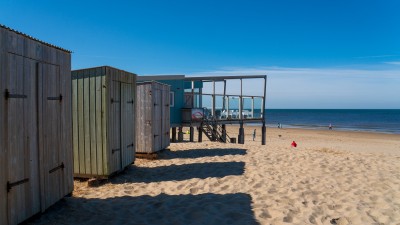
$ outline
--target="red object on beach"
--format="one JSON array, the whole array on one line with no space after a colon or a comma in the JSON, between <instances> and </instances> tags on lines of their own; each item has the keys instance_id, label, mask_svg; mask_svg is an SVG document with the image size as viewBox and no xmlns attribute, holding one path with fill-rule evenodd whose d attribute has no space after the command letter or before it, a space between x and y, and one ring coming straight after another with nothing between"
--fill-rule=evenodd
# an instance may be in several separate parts
<instances>
[{"instance_id":1,"label":"red object on beach","mask_svg":"<svg viewBox=\"0 0 400 225\"><path fill-rule=\"evenodd\" d=\"M297 147L297 144L294 140L291 144L292 147Z\"/></svg>"}]
</instances>

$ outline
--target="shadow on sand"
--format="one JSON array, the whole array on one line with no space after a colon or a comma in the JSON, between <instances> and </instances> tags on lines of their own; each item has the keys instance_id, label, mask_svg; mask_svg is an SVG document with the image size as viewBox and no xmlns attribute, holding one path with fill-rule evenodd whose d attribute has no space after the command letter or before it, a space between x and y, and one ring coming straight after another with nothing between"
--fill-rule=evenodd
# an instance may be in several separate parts
<instances>
[{"instance_id":1,"label":"shadow on sand","mask_svg":"<svg viewBox=\"0 0 400 225\"><path fill-rule=\"evenodd\" d=\"M149 183L153 182L170 181L180 181L195 178L203 179L211 177L219 178L231 175L244 175L245 162L210 162L208 163L197 163L178 165L173 165L153 167L138 167L132 166L127 169L122 173L115 177L110 180L110 182L116 184L127 183L142 182Z\"/></svg>"},{"instance_id":2,"label":"shadow on sand","mask_svg":"<svg viewBox=\"0 0 400 225\"><path fill-rule=\"evenodd\" d=\"M244 149L230 148L232 149L217 148L213 148L215 149L193 149L178 151L165 151L161 153L160 152L159 159L173 159L177 158L188 159L196 158L209 157L219 156L234 155L246 155L246 150Z\"/></svg>"},{"instance_id":3,"label":"shadow on sand","mask_svg":"<svg viewBox=\"0 0 400 225\"><path fill-rule=\"evenodd\" d=\"M161 194L157 196L140 196L134 197L128 196L105 199L89 199L70 197L61 201L52 207L44 214L40 217L28 222L28 224L67 224L137 224L217 224L245 224L249 225L254 224L259 224L255 218L251 206L251 196L243 193L221 195L217 194L185 195L171 195Z\"/></svg>"}]
</instances>

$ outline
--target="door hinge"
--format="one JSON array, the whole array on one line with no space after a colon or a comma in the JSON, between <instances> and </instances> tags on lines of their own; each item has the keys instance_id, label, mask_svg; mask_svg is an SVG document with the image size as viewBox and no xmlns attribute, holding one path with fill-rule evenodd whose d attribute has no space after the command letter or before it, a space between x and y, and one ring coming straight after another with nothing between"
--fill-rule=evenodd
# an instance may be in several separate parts
<instances>
[{"instance_id":1,"label":"door hinge","mask_svg":"<svg viewBox=\"0 0 400 225\"><path fill-rule=\"evenodd\" d=\"M117 101L112 98L111 99L111 103L120 103L120 101Z\"/></svg>"},{"instance_id":2,"label":"door hinge","mask_svg":"<svg viewBox=\"0 0 400 225\"><path fill-rule=\"evenodd\" d=\"M10 94L9 90L7 89L6 88L4 96L6 100L10 98L27 98L27 95L19 94Z\"/></svg>"},{"instance_id":3,"label":"door hinge","mask_svg":"<svg viewBox=\"0 0 400 225\"><path fill-rule=\"evenodd\" d=\"M50 170L49 169L49 174L50 174L60 169L62 169L63 171L64 167L65 167L63 161L60 165Z\"/></svg>"},{"instance_id":4,"label":"door hinge","mask_svg":"<svg viewBox=\"0 0 400 225\"><path fill-rule=\"evenodd\" d=\"M112 150L112 154L114 154L116 152L121 150L119 147L118 149L114 149Z\"/></svg>"},{"instance_id":5,"label":"door hinge","mask_svg":"<svg viewBox=\"0 0 400 225\"><path fill-rule=\"evenodd\" d=\"M61 102L63 98L63 96L61 94L57 97L47 97L47 100L57 100Z\"/></svg>"},{"instance_id":6,"label":"door hinge","mask_svg":"<svg viewBox=\"0 0 400 225\"><path fill-rule=\"evenodd\" d=\"M132 99L131 101L127 101L128 104L133 104L134 102Z\"/></svg>"},{"instance_id":7,"label":"door hinge","mask_svg":"<svg viewBox=\"0 0 400 225\"><path fill-rule=\"evenodd\" d=\"M135 145L132 143L129 145L127 145L127 148L132 147Z\"/></svg>"},{"instance_id":8,"label":"door hinge","mask_svg":"<svg viewBox=\"0 0 400 225\"><path fill-rule=\"evenodd\" d=\"M16 182L10 183L11 182L7 182L7 192L10 192L13 187L16 186L23 184L29 181L29 178L27 178Z\"/></svg>"}]
</instances>

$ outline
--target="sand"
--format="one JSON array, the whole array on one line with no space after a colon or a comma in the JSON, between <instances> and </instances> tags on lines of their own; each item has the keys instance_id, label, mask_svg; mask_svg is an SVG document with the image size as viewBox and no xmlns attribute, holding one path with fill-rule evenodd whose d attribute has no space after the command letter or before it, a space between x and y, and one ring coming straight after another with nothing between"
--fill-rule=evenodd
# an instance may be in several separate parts
<instances>
[{"instance_id":1,"label":"sand","mask_svg":"<svg viewBox=\"0 0 400 225\"><path fill-rule=\"evenodd\" d=\"M170 150L162 152L159 160L136 159L135 164L122 173L97 187L88 187L85 181L75 181L75 188L72 197L67 197L52 207L39 218L32 220L28 224L400 224L400 135L353 132L267 128L267 145L261 146L261 127L246 127L246 141L244 145L215 143L208 141L201 143L171 143ZM238 127L233 126L227 131L230 136L237 136ZM256 141L252 141L252 130L257 129ZM290 146L293 140L299 145L295 149Z\"/></svg>"}]
</instances>

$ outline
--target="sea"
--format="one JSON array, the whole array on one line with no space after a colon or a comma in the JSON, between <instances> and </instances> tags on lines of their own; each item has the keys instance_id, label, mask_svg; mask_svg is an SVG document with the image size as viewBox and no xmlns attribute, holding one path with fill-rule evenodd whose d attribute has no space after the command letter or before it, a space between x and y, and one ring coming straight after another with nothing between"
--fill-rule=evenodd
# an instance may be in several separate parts
<instances>
[{"instance_id":1,"label":"sea","mask_svg":"<svg viewBox=\"0 0 400 225\"><path fill-rule=\"evenodd\" d=\"M400 134L400 109L370 109L372 110L366 109L266 109L266 123L267 127L278 127L279 122L283 128L294 128L317 129L328 129L330 123L334 130L339 130L360 131L385 133ZM260 115L260 110L255 109L254 114L255 116Z\"/></svg>"}]
</instances>

